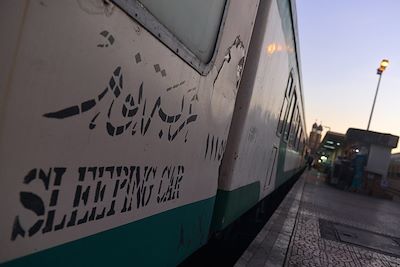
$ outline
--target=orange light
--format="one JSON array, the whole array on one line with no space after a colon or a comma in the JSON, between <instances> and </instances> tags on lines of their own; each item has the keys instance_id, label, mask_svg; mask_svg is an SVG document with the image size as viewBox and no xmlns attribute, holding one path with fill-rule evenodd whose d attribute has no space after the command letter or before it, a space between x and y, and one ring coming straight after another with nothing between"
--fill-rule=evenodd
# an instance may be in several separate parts
<instances>
[{"instance_id":1,"label":"orange light","mask_svg":"<svg viewBox=\"0 0 400 267\"><path fill-rule=\"evenodd\" d=\"M277 50L276 44L274 43L270 44L267 46L267 52L270 56L271 55Z\"/></svg>"},{"instance_id":2,"label":"orange light","mask_svg":"<svg viewBox=\"0 0 400 267\"><path fill-rule=\"evenodd\" d=\"M383 59L380 64L380 68L386 69L385 68L389 65L389 61L387 59Z\"/></svg>"},{"instance_id":3,"label":"orange light","mask_svg":"<svg viewBox=\"0 0 400 267\"><path fill-rule=\"evenodd\" d=\"M271 55L276 53L283 52L293 53L293 48L284 44L275 43L271 43L266 46L266 51L268 55Z\"/></svg>"}]
</instances>

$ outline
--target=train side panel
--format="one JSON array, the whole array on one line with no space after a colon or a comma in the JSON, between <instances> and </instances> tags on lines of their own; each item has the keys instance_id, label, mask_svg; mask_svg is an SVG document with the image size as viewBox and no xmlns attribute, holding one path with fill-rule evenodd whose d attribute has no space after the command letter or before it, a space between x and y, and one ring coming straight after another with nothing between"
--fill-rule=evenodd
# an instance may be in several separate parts
<instances>
[{"instance_id":1,"label":"train side panel","mask_svg":"<svg viewBox=\"0 0 400 267\"><path fill-rule=\"evenodd\" d=\"M179 56L116 5L107 1L21 1L3 1L0 5L0 18L8 18L9 27L0 26L1 36L9 36L9 43L1 48L0 95L0 209L1 213L0 262L7 266L41 265L46 266L103 266L129 264L141 266L175 266L207 241L217 186L219 165L225 148L237 91L253 24L258 1L227 0L226 11L209 73L202 74Z\"/></svg>"},{"instance_id":2,"label":"train side panel","mask_svg":"<svg viewBox=\"0 0 400 267\"><path fill-rule=\"evenodd\" d=\"M258 12L254 31L250 45L249 53L239 90L232 123L228 139L228 146L221 166L219 184L215 211L213 217L213 230L218 231L224 228L293 175L301 166L301 157L297 144L300 137L297 131L302 125L300 117L304 122L303 114L293 115L289 103L283 108L285 98L290 102L294 95L298 95L298 100L293 107L302 111L300 78L298 73L295 43L293 36L293 29L285 27L283 20L291 22L290 1L262 1ZM282 108L287 115L282 129L288 131L287 138L284 130L281 134L278 130ZM292 77L291 89L288 89L288 77ZM291 116L295 117L299 122L296 127L295 122L290 120ZM285 2L286 6L281 7L279 2ZM291 135L292 141L288 141Z\"/></svg>"},{"instance_id":3,"label":"train side panel","mask_svg":"<svg viewBox=\"0 0 400 267\"><path fill-rule=\"evenodd\" d=\"M290 110L290 106L286 108L287 113L293 112L290 115L298 116L298 122L296 118L293 118L291 122L295 125L298 123L298 127L291 125L286 128L290 131L297 128L298 132L290 132L287 138L284 136L286 129L282 129L281 141L279 159L277 169L277 173L275 187L279 186L303 169L305 165L304 157L306 149L305 150L307 136L306 129L304 106L304 99L301 75L301 63L299 49L297 26L297 17L295 1L277 1L278 7L282 16L282 26L285 32L285 37L288 42L293 42L293 52L289 58L292 69L291 75L293 79L292 90L287 87L285 93L288 103L294 99L294 94L296 94L296 104L299 110ZM292 91L293 91L291 95L287 93ZM281 117L283 111L281 108Z\"/></svg>"}]
</instances>

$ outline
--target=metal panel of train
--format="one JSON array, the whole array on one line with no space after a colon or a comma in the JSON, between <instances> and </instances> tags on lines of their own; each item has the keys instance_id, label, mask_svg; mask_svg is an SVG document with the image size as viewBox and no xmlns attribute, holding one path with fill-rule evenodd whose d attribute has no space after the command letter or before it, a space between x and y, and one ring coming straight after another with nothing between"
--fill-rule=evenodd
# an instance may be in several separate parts
<instances>
[{"instance_id":1,"label":"metal panel of train","mask_svg":"<svg viewBox=\"0 0 400 267\"><path fill-rule=\"evenodd\" d=\"M0 3L0 31L3 41L0 45L0 235L0 265L5 266L123 266L175 266L207 242L210 236L222 230L302 168L305 137L305 122L296 29L295 7L293 1L261 0L118 0L112 1L90 0L7 0Z\"/></svg>"}]
</instances>

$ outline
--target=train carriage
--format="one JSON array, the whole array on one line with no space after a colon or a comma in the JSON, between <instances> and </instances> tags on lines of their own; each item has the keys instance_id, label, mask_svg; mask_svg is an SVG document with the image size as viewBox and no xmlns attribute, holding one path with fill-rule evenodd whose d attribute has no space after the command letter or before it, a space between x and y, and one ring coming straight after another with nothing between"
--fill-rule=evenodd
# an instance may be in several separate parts
<instances>
[{"instance_id":1,"label":"train carriage","mask_svg":"<svg viewBox=\"0 0 400 267\"><path fill-rule=\"evenodd\" d=\"M209 237L225 228L302 168L305 137L304 109L300 75L294 2L290 1L192 0L140 0L10 1L0 3L0 32L7 41L0 45L0 207L2 216L0 223L0 263L4 266L89 266L96 265L175 266L207 242Z\"/></svg>"},{"instance_id":2,"label":"train carriage","mask_svg":"<svg viewBox=\"0 0 400 267\"><path fill-rule=\"evenodd\" d=\"M290 1L261 1L259 6L245 67L236 101L234 113L224 158L221 165L217 198L212 228L216 230L222 230L246 211L300 171L304 165L303 157L305 152L305 121L298 49L295 13L295 5Z\"/></svg>"}]
</instances>

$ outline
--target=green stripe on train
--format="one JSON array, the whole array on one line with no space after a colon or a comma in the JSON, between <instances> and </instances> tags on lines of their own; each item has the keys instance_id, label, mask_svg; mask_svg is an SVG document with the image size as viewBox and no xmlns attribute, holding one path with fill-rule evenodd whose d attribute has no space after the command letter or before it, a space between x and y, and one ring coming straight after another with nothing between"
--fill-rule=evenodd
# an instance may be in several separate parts
<instances>
[{"instance_id":1,"label":"green stripe on train","mask_svg":"<svg viewBox=\"0 0 400 267\"><path fill-rule=\"evenodd\" d=\"M222 230L252 207L259 201L260 191L260 182L258 181L231 191L218 190L215 205L212 223L211 226L211 232L214 232ZM287 150L287 143L281 140L279 148L275 185L275 189L277 188L294 176L299 170L297 168L293 170L285 172L284 167Z\"/></svg>"},{"instance_id":2,"label":"green stripe on train","mask_svg":"<svg viewBox=\"0 0 400 267\"><path fill-rule=\"evenodd\" d=\"M24 266L95 266L175 266L201 246L208 241L208 231L210 226L215 197L208 199L174 209L125 225L55 247L2 264L1 267Z\"/></svg>"},{"instance_id":3,"label":"green stripe on train","mask_svg":"<svg viewBox=\"0 0 400 267\"><path fill-rule=\"evenodd\" d=\"M287 143L281 138L279 149L277 165L275 183L275 190L287 181L297 173L299 169L298 168L288 171L284 172L284 167L286 159L287 151Z\"/></svg>"},{"instance_id":4,"label":"green stripe on train","mask_svg":"<svg viewBox=\"0 0 400 267\"><path fill-rule=\"evenodd\" d=\"M217 194L215 207L214 210L214 214L211 227L211 231L213 232L221 230L238 218L249 209L257 203L259 199L260 189L260 184L258 181L253 183L239 188L232 191L218 190Z\"/></svg>"}]
</instances>

